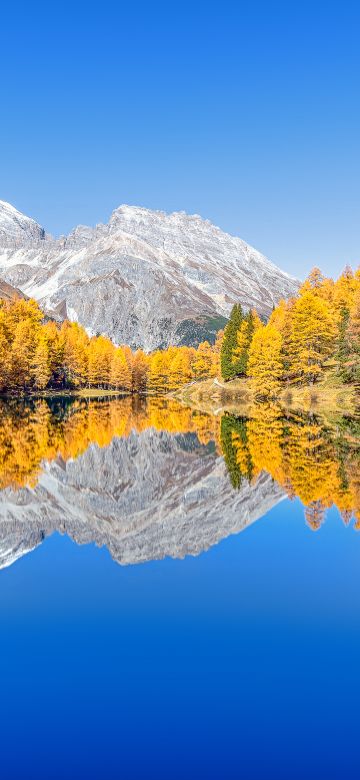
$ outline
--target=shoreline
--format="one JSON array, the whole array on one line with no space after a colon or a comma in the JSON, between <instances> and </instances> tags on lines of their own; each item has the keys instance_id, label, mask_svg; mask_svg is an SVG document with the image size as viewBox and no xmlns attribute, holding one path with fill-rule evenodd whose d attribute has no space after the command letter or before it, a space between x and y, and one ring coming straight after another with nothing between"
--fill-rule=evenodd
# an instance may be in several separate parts
<instances>
[{"instance_id":1,"label":"shoreline","mask_svg":"<svg viewBox=\"0 0 360 780\"><path fill-rule=\"evenodd\" d=\"M174 391L159 393L142 393L109 389L86 388L76 389L48 389L40 391L0 393L0 400L9 401L28 401L32 399L51 398L74 398L93 399L138 397L144 400L154 398L173 399L197 411L217 416L226 412L249 417L250 408L255 404L260 406L262 402L256 401L249 387L249 380L245 378L224 382L215 377L189 383ZM359 394L354 386L341 384L332 377L328 377L314 386L303 386L284 388L272 402L281 406L285 412L304 412L316 414L334 421L339 417L359 415Z\"/></svg>"},{"instance_id":2,"label":"shoreline","mask_svg":"<svg viewBox=\"0 0 360 780\"><path fill-rule=\"evenodd\" d=\"M318 384L311 386L296 386L282 389L279 395L272 402L281 406L285 412L304 412L316 414L324 417L333 422L339 417L359 415L359 394L354 386L341 384L332 377L328 377ZM260 406L262 402L256 401L249 387L249 380L244 378L232 380L225 382L213 378L189 384L171 394L175 398L181 402L199 411L217 415L227 412L247 415L251 407L255 404Z\"/></svg>"},{"instance_id":3,"label":"shoreline","mask_svg":"<svg viewBox=\"0 0 360 780\"><path fill-rule=\"evenodd\" d=\"M98 390L94 388L87 389L81 388L83 389L70 389L58 390L54 389L50 390L23 392L0 393L0 399L9 400L17 400L37 398L66 397L98 398L103 397L127 397L137 395L144 397L144 394L134 393L127 391L123 391L100 389Z\"/></svg>"}]
</instances>

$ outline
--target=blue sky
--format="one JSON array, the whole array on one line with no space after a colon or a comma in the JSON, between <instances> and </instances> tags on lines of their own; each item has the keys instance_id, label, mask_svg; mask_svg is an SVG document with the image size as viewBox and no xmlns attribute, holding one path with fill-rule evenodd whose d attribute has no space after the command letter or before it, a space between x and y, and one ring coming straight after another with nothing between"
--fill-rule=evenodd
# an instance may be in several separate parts
<instances>
[{"instance_id":1,"label":"blue sky","mask_svg":"<svg viewBox=\"0 0 360 780\"><path fill-rule=\"evenodd\" d=\"M36 2L4 6L1 11L0 194L56 234L69 231L75 224L106 221L114 207L123 203L202 214L226 230L241 236L288 271L303 277L314 263L334 275L347 263L360 264L360 234L359 223L360 53L358 43L360 10L356 3L286 2L158 3L68 3L58 4Z\"/></svg>"}]
</instances>

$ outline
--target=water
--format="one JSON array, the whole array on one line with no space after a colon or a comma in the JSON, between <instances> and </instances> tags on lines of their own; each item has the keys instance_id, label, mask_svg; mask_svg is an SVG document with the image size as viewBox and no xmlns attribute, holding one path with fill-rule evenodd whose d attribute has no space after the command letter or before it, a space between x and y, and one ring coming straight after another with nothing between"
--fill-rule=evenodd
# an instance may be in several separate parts
<instances>
[{"instance_id":1,"label":"water","mask_svg":"<svg viewBox=\"0 0 360 780\"><path fill-rule=\"evenodd\" d=\"M124 399L110 402L60 401L2 405L0 432L0 537L1 767L3 778L74 778L165 777L228 778L359 777L360 759L357 751L360 639L360 535L355 531L359 512L359 451L355 421L328 424L301 416L286 418L276 409L265 409L251 420L227 415L222 420L181 408L174 402L154 401L147 405Z\"/></svg>"}]
</instances>

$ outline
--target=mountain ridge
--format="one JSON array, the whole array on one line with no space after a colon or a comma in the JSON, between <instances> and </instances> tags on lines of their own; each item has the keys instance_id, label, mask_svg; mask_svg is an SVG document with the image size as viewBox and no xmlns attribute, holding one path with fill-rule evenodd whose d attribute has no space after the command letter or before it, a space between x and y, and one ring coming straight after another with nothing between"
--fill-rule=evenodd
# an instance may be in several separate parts
<instances>
[{"instance_id":1,"label":"mountain ridge","mask_svg":"<svg viewBox=\"0 0 360 780\"><path fill-rule=\"evenodd\" d=\"M107 224L99 224L93 227L78 225L67 235L54 239L37 223L0 200L0 277L30 297L36 298L43 307L80 322L92 334L102 332L118 343L126 343L149 350L174 344L199 342L206 331L206 322L228 317L233 303L240 301L245 308L255 307L260 315L267 316L281 297L288 297L296 293L299 282L278 268L259 252L238 237L229 235L197 214L188 215L184 212L153 211L144 207L122 205L113 211Z\"/></svg>"}]
</instances>

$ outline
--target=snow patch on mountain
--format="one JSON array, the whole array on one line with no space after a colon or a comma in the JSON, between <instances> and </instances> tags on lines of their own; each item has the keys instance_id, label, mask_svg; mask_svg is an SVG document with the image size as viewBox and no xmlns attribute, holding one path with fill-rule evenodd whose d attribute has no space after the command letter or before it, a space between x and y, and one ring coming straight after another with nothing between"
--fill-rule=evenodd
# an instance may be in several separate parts
<instances>
[{"instance_id":1,"label":"snow patch on mountain","mask_svg":"<svg viewBox=\"0 0 360 780\"><path fill-rule=\"evenodd\" d=\"M4 201L0 200L0 245L11 244L16 245L16 243L29 240L42 240L45 236L45 230L34 220L26 216L20 212L10 204Z\"/></svg>"},{"instance_id":2,"label":"snow patch on mountain","mask_svg":"<svg viewBox=\"0 0 360 780\"><path fill-rule=\"evenodd\" d=\"M78 226L66 237L51 239L38 224L1 201L0 216L0 277L29 296L34 297L47 309L69 316L69 312L92 333L104 333L118 343L128 343L134 348L141 346L148 350L174 343L180 343L187 332L196 343L196 333L208 321L229 315L233 303L239 302L246 308L255 307L261 315L268 315L280 298L287 298L297 292L298 282L241 239L230 235L198 215L188 215L184 212L167 213L123 204L113 212L108 224L100 224L95 227Z\"/></svg>"}]
</instances>

